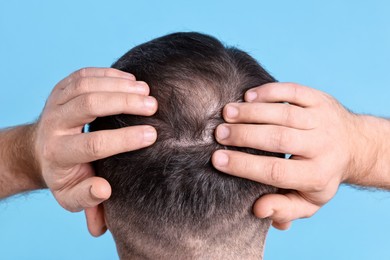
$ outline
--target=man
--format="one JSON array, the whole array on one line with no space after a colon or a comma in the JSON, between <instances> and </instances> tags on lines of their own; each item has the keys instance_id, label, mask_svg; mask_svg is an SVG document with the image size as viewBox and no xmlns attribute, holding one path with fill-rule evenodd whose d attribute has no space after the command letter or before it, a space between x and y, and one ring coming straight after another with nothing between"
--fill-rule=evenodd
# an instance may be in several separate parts
<instances>
[{"instance_id":1,"label":"man","mask_svg":"<svg viewBox=\"0 0 390 260\"><path fill-rule=\"evenodd\" d=\"M311 216L322 206L333 197L342 182L386 189L390 189L390 151L390 121L382 118L358 115L349 112L336 100L323 92L291 83L272 83L248 91L245 96L246 103L228 104L223 113L225 120L235 125L227 124L229 131L216 130L217 141L227 145L240 145L274 151L297 154L297 148L301 148L300 154L287 161L277 161L273 158L248 155L244 153L224 153L217 151L213 157L213 164L220 171L296 191L283 195L267 195L259 199L254 207L257 217L271 217L276 228L287 229L293 219ZM113 69L99 68L85 68L72 74L57 84L50 96L41 117L34 124L10 128L0 131L0 199L22 192L37 189L50 188L56 198L65 209L75 211L96 205L107 199L111 193L110 185L103 179L95 177L89 162L95 159L144 147L153 143L157 134L152 127L134 127L93 134L81 134L82 127L96 117L120 112L133 114L146 113L153 114L157 109L157 102L147 96L149 89L145 83L141 83L138 90L134 76ZM108 89L116 89L110 93L117 97L106 100L101 96ZM258 143L258 134L266 136L265 140L272 140L270 144ZM81 112L85 117L78 119L68 116ZM318 146L318 140L324 140L322 148ZM307 122L317 122L312 126L306 126ZM260 108L268 113L258 113ZM152 101L150 109L145 105ZM336 143L339 149L332 149ZM128 140L123 143L116 140Z\"/></svg>"},{"instance_id":2,"label":"man","mask_svg":"<svg viewBox=\"0 0 390 260\"><path fill-rule=\"evenodd\" d=\"M198 33L175 33L148 42L132 49L117 61L112 67L133 74L139 80L145 81L150 87L151 93L158 101L159 108L155 115L149 117L122 115L99 118L90 124L90 131L117 129L123 127L139 125L152 125L157 129L158 138L155 144L142 150L126 153L99 160L95 165L97 175L108 180L112 187L112 196L102 207L86 210L89 229L93 235L99 235L105 228L105 223L114 236L121 259L261 259L266 235L271 221L267 219L256 219L252 212L253 201L262 195L276 192L277 188L222 174L211 165L211 154L217 149L231 150L233 148L219 145L214 138L214 130L222 121L222 108L226 103L242 101L244 92L250 88L275 81L260 65L247 54L235 48L226 48L217 39ZM235 150L260 155L284 157L284 154L274 154L246 148L234 148Z\"/></svg>"}]
</instances>

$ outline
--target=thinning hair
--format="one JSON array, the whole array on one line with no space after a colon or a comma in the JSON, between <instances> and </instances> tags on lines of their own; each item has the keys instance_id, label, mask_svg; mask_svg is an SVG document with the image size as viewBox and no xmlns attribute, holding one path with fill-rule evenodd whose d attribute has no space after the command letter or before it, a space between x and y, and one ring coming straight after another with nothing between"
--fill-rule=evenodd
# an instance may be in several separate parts
<instances>
[{"instance_id":1,"label":"thinning hair","mask_svg":"<svg viewBox=\"0 0 390 260\"><path fill-rule=\"evenodd\" d=\"M130 115L118 115L99 118L90 124L90 130L114 129L133 125L153 125L159 134L156 143L150 147L135 151L121 154L97 161L94 165L97 175L106 178L112 186L112 196L104 205L108 224L122 256L156 257L161 258L174 256L181 258L194 250L204 253L208 250L234 251L234 247L248 240L240 236L240 232L264 237L270 224L269 220L259 220L252 215L252 204L261 195L278 191L274 187L235 177L220 172L211 165L211 154L218 149L237 150L253 154L282 157L283 155L246 148L229 147L218 144L214 137L214 129L223 122L222 109L226 103L242 101L244 92L250 88L275 81L255 60L246 53L236 48L226 47L218 40L210 36L198 33L174 33L153 40L133 48L114 63L111 67L134 74L138 80L145 81L150 87L150 94L157 99L159 106L157 113L150 117ZM252 250L260 250L262 245L258 244L258 248ZM171 250L179 252L163 253Z\"/></svg>"}]
</instances>

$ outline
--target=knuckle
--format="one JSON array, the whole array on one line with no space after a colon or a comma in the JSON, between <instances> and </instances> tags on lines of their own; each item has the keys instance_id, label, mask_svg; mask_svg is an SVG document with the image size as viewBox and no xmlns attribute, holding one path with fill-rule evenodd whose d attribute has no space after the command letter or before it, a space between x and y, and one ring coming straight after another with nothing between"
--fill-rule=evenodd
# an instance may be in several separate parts
<instances>
[{"instance_id":1,"label":"knuckle","mask_svg":"<svg viewBox=\"0 0 390 260\"><path fill-rule=\"evenodd\" d=\"M136 82L135 85L136 86L138 87L136 88L142 88L144 93L148 95L150 93L150 89L149 86L146 82L142 81L129 81L132 82Z\"/></svg>"},{"instance_id":2,"label":"knuckle","mask_svg":"<svg viewBox=\"0 0 390 260\"><path fill-rule=\"evenodd\" d=\"M311 191L314 192L320 192L326 189L328 183L325 179L320 176L316 176L313 181L311 187Z\"/></svg>"},{"instance_id":3,"label":"knuckle","mask_svg":"<svg viewBox=\"0 0 390 260\"><path fill-rule=\"evenodd\" d=\"M82 68L80 69L75 71L69 75L66 79L68 84L75 81L80 78L86 77L88 68Z\"/></svg>"},{"instance_id":4,"label":"knuckle","mask_svg":"<svg viewBox=\"0 0 390 260\"><path fill-rule=\"evenodd\" d=\"M88 89L89 85L89 79L85 77L80 77L82 78L79 78L75 81L74 86L74 91L78 92L79 93L86 89Z\"/></svg>"},{"instance_id":5,"label":"knuckle","mask_svg":"<svg viewBox=\"0 0 390 260\"><path fill-rule=\"evenodd\" d=\"M294 82L288 82L286 83L288 87L289 86L291 88L298 88L299 86L300 85Z\"/></svg>"},{"instance_id":6,"label":"knuckle","mask_svg":"<svg viewBox=\"0 0 390 260\"><path fill-rule=\"evenodd\" d=\"M285 86L292 91L296 91L296 89L298 89L300 85L294 82L287 82L286 81Z\"/></svg>"},{"instance_id":7,"label":"knuckle","mask_svg":"<svg viewBox=\"0 0 390 260\"><path fill-rule=\"evenodd\" d=\"M149 87L147 83L144 81L136 81L136 84L145 88L148 88Z\"/></svg>"},{"instance_id":8,"label":"knuckle","mask_svg":"<svg viewBox=\"0 0 390 260\"><path fill-rule=\"evenodd\" d=\"M76 78L81 78L86 77L88 68L82 68L78 70L74 73L74 74Z\"/></svg>"},{"instance_id":9,"label":"knuckle","mask_svg":"<svg viewBox=\"0 0 390 260\"><path fill-rule=\"evenodd\" d=\"M285 83L286 90L285 88L286 93L290 98L292 100L297 100L298 96L299 96L300 86L299 84L292 82Z\"/></svg>"},{"instance_id":10,"label":"knuckle","mask_svg":"<svg viewBox=\"0 0 390 260\"><path fill-rule=\"evenodd\" d=\"M292 125L294 120L293 121L294 117L292 116L292 112L293 112L290 106L289 105L285 105L282 112L283 120L284 125L288 125L288 126Z\"/></svg>"},{"instance_id":11,"label":"knuckle","mask_svg":"<svg viewBox=\"0 0 390 260\"><path fill-rule=\"evenodd\" d=\"M103 71L103 76L105 77L116 76L118 73L119 72L115 69L111 68L104 68Z\"/></svg>"},{"instance_id":12,"label":"knuckle","mask_svg":"<svg viewBox=\"0 0 390 260\"><path fill-rule=\"evenodd\" d=\"M281 129L277 129L279 130L274 131L270 139L271 145L277 152L281 152L285 151L285 149L289 141L289 135L288 131Z\"/></svg>"},{"instance_id":13,"label":"knuckle","mask_svg":"<svg viewBox=\"0 0 390 260\"><path fill-rule=\"evenodd\" d=\"M242 164L240 168L244 170L242 171L247 173L252 171L252 167L253 163L251 159L250 161L247 157L246 159L242 160Z\"/></svg>"},{"instance_id":14,"label":"knuckle","mask_svg":"<svg viewBox=\"0 0 390 260\"><path fill-rule=\"evenodd\" d=\"M124 107L133 107L134 105L134 100L133 95L122 95L121 97L122 103ZM136 103L141 104L142 104L142 102L141 98L137 96L138 102Z\"/></svg>"},{"instance_id":15,"label":"knuckle","mask_svg":"<svg viewBox=\"0 0 390 260\"><path fill-rule=\"evenodd\" d=\"M104 68L102 69L103 71L103 76L106 77L116 77L121 75L123 73L120 70L112 68Z\"/></svg>"},{"instance_id":16,"label":"knuckle","mask_svg":"<svg viewBox=\"0 0 390 260\"><path fill-rule=\"evenodd\" d=\"M94 136L93 138L88 138L86 142L86 150L88 154L89 155L93 157L99 157L102 153L104 142L103 138L102 138L98 136Z\"/></svg>"},{"instance_id":17,"label":"knuckle","mask_svg":"<svg viewBox=\"0 0 390 260\"><path fill-rule=\"evenodd\" d=\"M241 139L241 143L244 144L248 144L250 141L250 132L248 128L242 127L244 128L241 128L237 129L239 133L238 132L238 137L242 138ZM233 140L236 139L234 136ZM234 129L233 126L232 129Z\"/></svg>"},{"instance_id":18,"label":"knuckle","mask_svg":"<svg viewBox=\"0 0 390 260\"><path fill-rule=\"evenodd\" d=\"M95 96L92 94L88 93L88 94L83 95L80 104L81 108L89 112L93 112L97 106L98 101L97 101Z\"/></svg>"},{"instance_id":19,"label":"knuckle","mask_svg":"<svg viewBox=\"0 0 390 260\"><path fill-rule=\"evenodd\" d=\"M273 162L269 164L269 173L270 179L272 182L273 183L279 183L283 181L285 174L285 169L281 163L282 162L274 160Z\"/></svg>"},{"instance_id":20,"label":"knuckle","mask_svg":"<svg viewBox=\"0 0 390 260\"><path fill-rule=\"evenodd\" d=\"M297 100L298 97L299 87L297 84L293 83L291 85L291 92L292 100Z\"/></svg>"}]
</instances>

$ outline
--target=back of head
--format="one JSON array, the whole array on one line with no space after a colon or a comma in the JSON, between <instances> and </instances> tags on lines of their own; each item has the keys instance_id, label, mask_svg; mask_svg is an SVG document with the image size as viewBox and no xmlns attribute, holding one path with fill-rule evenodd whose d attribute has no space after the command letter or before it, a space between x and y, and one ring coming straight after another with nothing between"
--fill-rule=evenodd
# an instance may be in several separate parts
<instances>
[{"instance_id":1,"label":"back of head","mask_svg":"<svg viewBox=\"0 0 390 260\"><path fill-rule=\"evenodd\" d=\"M276 192L276 188L220 173L211 165L211 154L218 149L234 149L255 154L283 156L245 148L224 147L214 140L214 131L217 125L223 122L221 114L223 106L228 103L242 101L244 92L250 88L275 81L258 63L247 54L235 48L226 48L215 38L197 33L174 33L151 41L133 48L116 62L112 67L134 74L138 80L145 81L150 87L150 92L157 100L159 104L158 112L150 117L119 115L96 119L90 126L91 131L137 125L153 125L158 131L158 141L150 147L136 151L114 156L95 162L96 173L109 181L113 189L112 197L104 204L108 226L116 241L119 253L122 257L162 259L211 258L248 258L261 255L263 241L270 224L268 220L259 220L252 215L252 203L263 194Z\"/></svg>"}]
</instances>

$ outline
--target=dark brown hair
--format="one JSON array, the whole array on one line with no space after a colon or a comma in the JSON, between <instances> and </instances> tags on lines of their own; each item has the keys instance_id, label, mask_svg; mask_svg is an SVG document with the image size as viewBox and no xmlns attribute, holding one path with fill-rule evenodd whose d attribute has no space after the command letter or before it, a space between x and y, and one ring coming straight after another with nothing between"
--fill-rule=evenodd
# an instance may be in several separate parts
<instances>
[{"instance_id":1,"label":"dark brown hair","mask_svg":"<svg viewBox=\"0 0 390 260\"><path fill-rule=\"evenodd\" d=\"M276 188L231 176L217 171L211 164L211 154L217 149L233 149L249 153L282 157L284 155L244 148L227 147L218 144L214 138L214 131L217 125L223 122L221 112L224 105L230 102L242 102L244 92L250 88L275 81L255 60L246 53L236 48L226 47L213 37L198 33L174 33L153 40L133 48L116 62L112 67L131 73L139 80L144 81L150 86L150 94L156 98L159 104L159 108L156 114L150 117L127 115L119 115L99 118L90 124L90 131L118 128L135 125L153 125L158 131L158 141L150 147L136 151L122 154L98 161L94 164L97 175L107 178L112 187L112 196L104 205L113 223L117 221L123 229L126 223L138 223L140 230L154 236L167 227L172 227L194 233L212 235L211 229L215 223L242 221L237 216L252 216L251 209L253 202L262 194L275 192Z\"/></svg>"}]
</instances>

